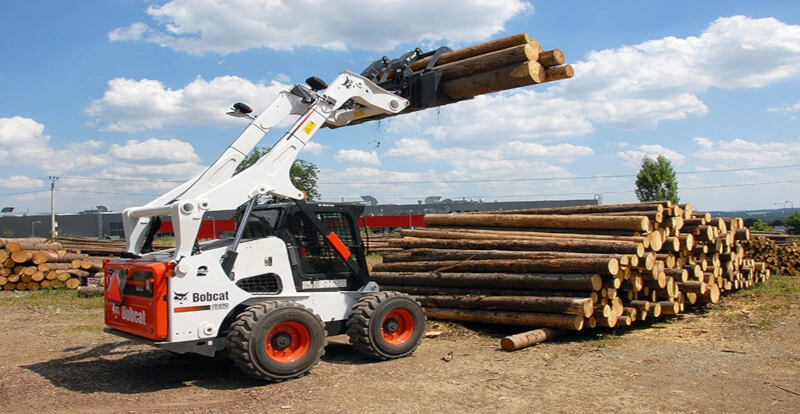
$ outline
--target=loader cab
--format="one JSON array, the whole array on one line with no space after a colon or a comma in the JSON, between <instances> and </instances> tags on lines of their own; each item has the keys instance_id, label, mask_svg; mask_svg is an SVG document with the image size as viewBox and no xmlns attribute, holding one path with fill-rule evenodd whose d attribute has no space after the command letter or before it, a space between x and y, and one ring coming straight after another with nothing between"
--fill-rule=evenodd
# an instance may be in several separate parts
<instances>
[{"instance_id":1,"label":"loader cab","mask_svg":"<svg viewBox=\"0 0 800 414\"><path fill-rule=\"evenodd\" d=\"M327 234L320 231L306 212L294 203L260 205L253 209L245 224L244 238L278 237L286 243L294 280L297 291L323 291L356 290L364 285L359 278L327 239ZM328 230L334 233L351 254L353 259L360 269L365 269L366 263L363 243L361 238L357 219L364 211L364 206L306 203L307 207Z\"/></svg>"}]
</instances>

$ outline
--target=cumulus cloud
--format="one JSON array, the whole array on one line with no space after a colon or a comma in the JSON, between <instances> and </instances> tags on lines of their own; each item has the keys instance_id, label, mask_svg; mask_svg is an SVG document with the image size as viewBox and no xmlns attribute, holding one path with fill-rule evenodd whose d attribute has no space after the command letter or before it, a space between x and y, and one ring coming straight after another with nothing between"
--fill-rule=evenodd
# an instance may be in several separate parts
<instances>
[{"instance_id":1,"label":"cumulus cloud","mask_svg":"<svg viewBox=\"0 0 800 414\"><path fill-rule=\"evenodd\" d=\"M122 78L111 79L108 83L108 88L103 97L92 102L85 110L88 115L95 117L103 124L102 130L132 132L160 128L168 124L191 125L204 124L231 124L242 123L226 114L234 100L265 105L275 98L280 91L287 89L288 85L275 81L267 85L253 82L234 76L222 76L209 81L199 78L180 89L174 90L165 86L161 81L147 79L137 80Z\"/></svg>"},{"instance_id":2,"label":"cumulus cloud","mask_svg":"<svg viewBox=\"0 0 800 414\"><path fill-rule=\"evenodd\" d=\"M624 164L636 168L640 167L644 157L648 157L654 159L661 155L668 159L673 165L682 165L686 160L685 156L677 152L664 147L660 145L640 145L642 146L637 146L627 151L617 152L616 156L622 159Z\"/></svg>"},{"instance_id":3,"label":"cumulus cloud","mask_svg":"<svg viewBox=\"0 0 800 414\"><path fill-rule=\"evenodd\" d=\"M800 140L791 143L773 142L758 143L739 139L713 141L707 138L700 137L693 139L700 149L693 155L700 159L705 160L721 168L733 168L758 167L788 165L800 163Z\"/></svg>"},{"instance_id":4,"label":"cumulus cloud","mask_svg":"<svg viewBox=\"0 0 800 414\"><path fill-rule=\"evenodd\" d=\"M335 161L342 163L353 163L377 166L381 164L377 152L373 151L369 152L360 150L345 150L343 149L338 151L337 155L335 155Z\"/></svg>"},{"instance_id":5,"label":"cumulus cloud","mask_svg":"<svg viewBox=\"0 0 800 414\"><path fill-rule=\"evenodd\" d=\"M212 52L224 54L255 48L268 48L276 50L290 50L303 46L317 47L334 50L345 50L351 47L367 50L388 50L404 42L448 39L454 42L472 42L484 40L504 29L504 24L510 19L534 8L525 0L487 1L442 0L434 2L417 0L396 1L384 0L365 2L346 0L331 2L317 0L300 2L289 0L236 0L225 2L210 0L174 0L162 5L149 7L145 12L154 19L155 29L142 22L115 29L107 35L111 41L140 40L193 54ZM413 16L413 25L406 20L397 16Z\"/></svg>"},{"instance_id":6,"label":"cumulus cloud","mask_svg":"<svg viewBox=\"0 0 800 414\"><path fill-rule=\"evenodd\" d=\"M40 179L17 175L10 175L7 179L0 177L0 188L9 189L27 189L38 188L44 185L44 181Z\"/></svg>"}]
</instances>

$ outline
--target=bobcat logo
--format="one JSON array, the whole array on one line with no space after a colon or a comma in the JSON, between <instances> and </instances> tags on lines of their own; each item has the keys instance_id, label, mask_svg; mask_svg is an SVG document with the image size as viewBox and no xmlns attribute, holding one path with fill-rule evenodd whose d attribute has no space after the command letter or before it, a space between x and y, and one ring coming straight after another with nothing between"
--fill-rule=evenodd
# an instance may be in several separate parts
<instances>
[{"instance_id":1,"label":"bobcat logo","mask_svg":"<svg viewBox=\"0 0 800 414\"><path fill-rule=\"evenodd\" d=\"M173 299L174 300L178 301L181 304L183 304L183 301L187 299L188 295L189 292L183 293L181 293L175 292Z\"/></svg>"}]
</instances>

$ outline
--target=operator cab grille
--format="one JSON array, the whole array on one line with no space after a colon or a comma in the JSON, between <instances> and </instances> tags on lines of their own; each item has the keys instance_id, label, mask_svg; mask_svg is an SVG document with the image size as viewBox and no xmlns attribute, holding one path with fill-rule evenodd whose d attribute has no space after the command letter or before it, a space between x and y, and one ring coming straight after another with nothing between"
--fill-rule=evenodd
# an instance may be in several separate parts
<instances>
[{"instance_id":1,"label":"operator cab grille","mask_svg":"<svg viewBox=\"0 0 800 414\"><path fill-rule=\"evenodd\" d=\"M279 278L276 274L270 273L238 280L236 283L237 287L252 294L271 294L269 295L279 294L282 290L282 286Z\"/></svg>"}]
</instances>

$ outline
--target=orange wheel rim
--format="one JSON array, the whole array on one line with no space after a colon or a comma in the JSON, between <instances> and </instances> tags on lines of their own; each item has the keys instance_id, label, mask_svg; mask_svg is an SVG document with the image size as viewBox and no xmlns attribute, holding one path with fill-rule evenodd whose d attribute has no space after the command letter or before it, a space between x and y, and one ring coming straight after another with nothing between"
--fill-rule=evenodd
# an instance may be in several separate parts
<instances>
[{"instance_id":1,"label":"orange wheel rim","mask_svg":"<svg viewBox=\"0 0 800 414\"><path fill-rule=\"evenodd\" d=\"M308 328L304 325L295 321L288 321L277 324L269 333L265 342L265 347L267 355L276 362L283 363L289 363L296 362L308 352L311 342L311 337Z\"/></svg>"},{"instance_id":2,"label":"orange wheel rim","mask_svg":"<svg viewBox=\"0 0 800 414\"><path fill-rule=\"evenodd\" d=\"M387 314L381 325L381 334L386 342L393 345L399 345L408 341L413 334L415 328L415 324L413 316L408 310L402 309L394 309Z\"/></svg>"}]
</instances>

